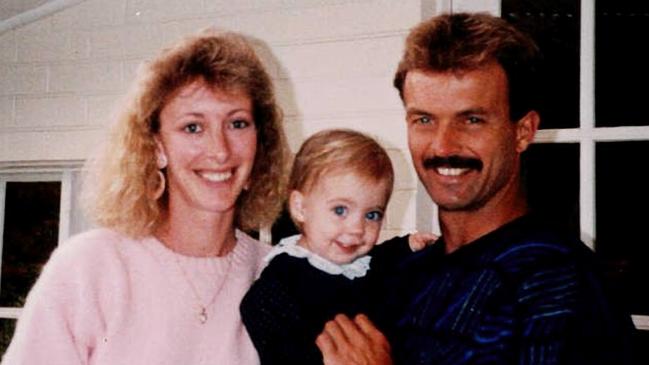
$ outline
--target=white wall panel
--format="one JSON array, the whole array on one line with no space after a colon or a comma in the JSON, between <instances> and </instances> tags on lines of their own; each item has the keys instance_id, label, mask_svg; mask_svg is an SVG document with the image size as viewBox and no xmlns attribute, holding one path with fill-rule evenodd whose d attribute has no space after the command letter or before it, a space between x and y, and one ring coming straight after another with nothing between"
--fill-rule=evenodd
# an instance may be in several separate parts
<instances>
[{"instance_id":1,"label":"white wall panel","mask_svg":"<svg viewBox=\"0 0 649 365\"><path fill-rule=\"evenodd\" d=\"M124 96L129 89L136 78L138 69L143 63L139 60L128 60L123 63L122 89L124 92Z\"/></svg>"},{"instance_id":2,"label":"white wall panel","mask_svg":"<svg viewBox=\"0 0 649 365\"><path fill-rule=\"evenodd\" d=\"M0 129L10 127L13 122L14 104L14 96L0 96Z\"/></svg>"},{"instance_id":3,"label":"white wall panel","mask_svg":"<svg viewBox=\"0 0 649 365\"><path fill-rule=\"evenodd\" d=\"M16 30L17 57L17 61L22 63L39 62L46 62L59 60L63 54L65 54L68 47L67 37L65 32L53 32L51 28L50 18L46 18L39 21L27 25Z\"/></svg>"},{"instance_id":4,"label":"white wall panel","mask_svg":"<svg viewBox=\"0 0 649 365\"><path fill-rule=\"evenodd\" d=\"M287 114L303 116L308 122L308 118L317 118L338 116L342 114L352 115L372 113L380 113L398 110L401 106L401 102L391 86L391 77L363 78L334 78L310 80L301 80L294 82L290 80L281 80L277 82L279 99Z\"/></svg>"},{"instance_id":5,"label":"white wall panel","mask_svg":"<svg viewBox=\"0 0 649 365\"><path fill-rule=\"evenodd\" d=\"M173 20L192 17L198 17L204 15L203 4L204 0L164 1L162 5L160 0L128 0L126 7L126 23L161 23ZM206 1L206 3L212 2L210 0Z\"/></svg>"},{"instance_id":6,"label":"white wall panel","mask_svg":"<svg viewBox=\"0 0 649 365\"><path fill-rule=\"evenodd\" d=\"M119 92L122 88L122 68L120 62L104 62L100 63L87 63L79 64L71 63L51 66L51 74L48 91L55 93L63 93L68 92L80 94L96 93L101 92Z\"/></svg>"},{"instance_id":7,"label":"white wall panel","mask_svg":"<svg viewBox=\"0 0 649 365\"><path fill-rule=\"evenodd\" d=\"M87 97L87 106L88 110L87 125L92 128L98 128L105 129L113 123L118 113L118 108L123 97L120 95L100 95L96 96L91 96Z\"/></svg>"},{"instance_id":8,"label":"white wall panel","mask_svg":"<svg viewBox=\"0 0 649 365\"><path fill-rule=\"evenodd\" d=\"M317 7L301 8L297 6L292 8L263 12L254 12L233 16L216 16L215 25L261 37L272 45L286 43L303 43L335 39L346 39L363 36L385 33L404 32L419 20L419 1L408 1L378 1L356 2Z\"/></svg>"},{"instance_id":9,"label":"white wall panel","mask_svg":"<svg viewBox=\"0 0 649 365\"><path fill-rule=\"evenodd\" d=\"M205 2L205 10L210 13L217 14L236 14L246 12L258 12L271 10L300 8L304 9L308 8L319 7L326 5L361 3L373 2L370 0L266 0L262 1L256 0L239 0L235 2L228 0L211 0Z\"/></svg>"},{"instance_id":10,"label":"white wall panel","mask_svg":"<svg viewBox=\"0 0 649 365\"><path fill-rule=\"evenodd\" d=\"M53 31L62 32L95 30L99 28L109 27L123 25L125 21L125 14L126 0L85 0L76 5L54 14L50 17ZM159 5L163 5L161 1ZM182 3L182 1L177 2Z\"/></svg>"},{"instance_id":11,"label":"white wall panel","mask_svg":"<svg viewBox=\"0 0 649 365\"><path fill-rule=\"evenodd\" d=\"M123 44L125 57L130 58L136 57L139 58L148 58L160 51L162 47L166 45L164 41L164 33L165 24L155 23L157 24L148 24L130 25L126 26L123 35L124 42Z\"/></svg>"},{"instance_id":12,"label":"white wall panel","mask_svg":"<svg viewBox=\"0 0 649 365\"><path fill-rule=\"evenodd\" d=\"M0 163L6 161L20 162L39 161L65 161L78 160L80 156L84 156L90 151L100 144L102 138L102 134L93 130L78 130L63 129L54 131L10 132L6 132L0 133L0 154L3 159Z\"/></svg>"},{"instance_id":13,"label":"white wall panel","mask_svg":"<svg viewBox=\"0 0 649 365\"><path fill-rule=\"evenodd\" d=\"M16 94L15 75L13 71L14 67L11 65L6 65L0 64L0 95L12 95Z\"/></svg>"},{"instance_id":14,"label":"white wall panel","mask_svg":"<svg viewBox=\"0 0 649 365\"><path fill-rule=\"evenodd\" d=\"M27 64L13 64L1 65L0 63L0 95L12 95L39 92L45 92L46 78L47 73L44 67L37 67Z\"/></svg>"},{"instance_id":15,"label":"white wall panel","mask_svg":"<svg viewBox=\"0 0 649 365\"><path fill-rule=\"evenodd\" d=\"M282 67L281 77L293 80L308 78L325 78L329 79L356 78L360 76L380 76L392 74L396 69L400 55L397 51L402 48L403 36L397 34L376 37L307 44L277 47L276 55Z\"/></svg>"},{"instance_id":16,"label":"white wall panel","mask_svg":"<svg viewBox=\"0 0 649 365\"><path fill-rule=\"evenodd\" d=\"M42 65L20 64L10 67L10 72L13 73L14 83L14 92L17 94L28 94L43 93L46 91L47 79L47 67Z\"/></svg>"},{"instance_id":17,"label":"white wall panel","mask_svg":"<svg viewBox=\"0 0 649 365\"><path fill-rule=\"evenodd\" d=\"M389 149L388 152L392 162L395 174L395 179L394 190L415 190L417 187L417 175L412 167L410 155L408 151L403 149L398 150L394 149Z\"/></svg>"},{"instance_id":18,"label":"white wall panel","mask_svg":"<svg viewBox=\"0 0 649 365\"><path fill-rule=\"evenodd\" d=\"M212 15L208 17L181 19L177 19L164 23L163 32L165 46L170 44L180 39L184 36L201 30L209 27L222 28L224 27L219 27L218 23ZM228 30L234 30L233 28Z\"/></svg>"},{"instance_id":19,"label":"white wall panel","mask_svg":"<svg viewBox=\"0 0 649 365\"><path fill-rule=\"evenodd\" d=\"M16 58L16 51L15 32L7 32L0 35L0 62L15 62Z\"/></svg>"},{"instance_id":20,"label":"white wall panel","mask_svg":"<svg viewBox=\"0 0 649 365\"><path fill-rule=\"evenodd\" d=\"M89 57L92 59L124 59L124 44L126 41L126 30L122 27L115 28L101 28L89 32Z\"/></svg>"},{"instance_id":21,"label":"white wall panel","mask_svg":"<svg viewBox=\"0 0 649 365\"><path fill-rule=\"evenodd\" d=\"M41 130L46 129L54 131L61 127L82 126L86 123L86 108L85 101L82 97L74 95L44 96L33 97L29 96L22 97L18 96L16 100L15 123L16 127L24 130L29 129ZM42 148L36 142L31 148Z\"/></svg>"},{"instance_id":22,"label":"white wall panel","mask_svg":"<svg viewBox=\"0 0 649 365\"><path fill-rule=\"evenodd\" d=\"M416 222L415 209L416 203L415 199L416 193L414 190L397 190L393 192L388 208L385 223L386 229L397 230L396 229L410 231L416 229Z\"/></svg>"}]
</instances>

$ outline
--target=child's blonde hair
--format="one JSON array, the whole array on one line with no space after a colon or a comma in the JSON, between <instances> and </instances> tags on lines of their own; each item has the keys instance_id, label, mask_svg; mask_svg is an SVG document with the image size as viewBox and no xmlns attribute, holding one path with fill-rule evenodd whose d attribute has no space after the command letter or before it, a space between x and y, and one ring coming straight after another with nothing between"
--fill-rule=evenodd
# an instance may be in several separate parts
<instances>
[{"instance_id":1,"label":"child's blonde hair","mask_svg":"<svg viewBox=\"0 0 649 365\"><path fill-rule=\"evenodd\" d=\"M372 138L362 133L346 129L332 129L318 132L310 137L303 143L294 160L289 180L288 187L289 192L296 190L305 193L309 192L323 174L334 172L352 172L373 182L386 182L386 202L392 193L394 181L394 173L392 164L386 151ZM300 224L291 215L295 224L300 228Z\"/></svg>"}]
</instances>

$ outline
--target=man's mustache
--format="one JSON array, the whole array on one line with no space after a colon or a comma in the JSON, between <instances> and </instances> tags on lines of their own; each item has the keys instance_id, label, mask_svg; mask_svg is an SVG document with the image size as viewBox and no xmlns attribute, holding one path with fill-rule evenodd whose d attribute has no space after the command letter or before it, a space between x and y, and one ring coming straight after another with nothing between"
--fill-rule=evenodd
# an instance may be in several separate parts
<instances>
[{"instance_id":1,"label":"man's mustache","mask_svg":"<svg viewBox=\"0 0 649 365\"><path fill-rule=\"evenodd\" d=\"M452 155L450 156L437 156L424 159L423 164L424 168L429 169L433 169L441 167L452 168L465 168L474 169L478 171L481 171L483 167L483 164L481 160L475 158L465 157L457 155Z\"/></svg>"}]
</instances>

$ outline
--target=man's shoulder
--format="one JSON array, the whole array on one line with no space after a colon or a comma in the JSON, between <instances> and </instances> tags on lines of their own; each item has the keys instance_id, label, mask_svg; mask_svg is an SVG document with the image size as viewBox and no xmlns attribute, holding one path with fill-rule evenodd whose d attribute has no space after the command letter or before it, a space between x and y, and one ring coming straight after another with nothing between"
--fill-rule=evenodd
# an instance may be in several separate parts
<instances>
[{"instance_id":1,"label":"man's shoulder","mask_svg":"<svg viewBox=\"0 0 649 365\"><path fill-rule=\"evenodd\" d=\"M546 223L537 217L530 216L502 227L491 237L490 254L493 262L506 266L529 265L541 265L545 263L562 262L568 261L574 262L592 259L592 252L576 235Z\"/></svg>"}]
</instances>

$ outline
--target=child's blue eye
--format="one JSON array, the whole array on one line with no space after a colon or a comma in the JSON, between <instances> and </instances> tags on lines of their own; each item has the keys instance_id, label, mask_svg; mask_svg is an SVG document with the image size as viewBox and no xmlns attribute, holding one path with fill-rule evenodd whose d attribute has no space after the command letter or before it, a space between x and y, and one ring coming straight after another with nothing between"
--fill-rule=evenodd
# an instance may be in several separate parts
<instances>
[{"instance_id":1,"label":"child's blue eye","mask_svg":"<svg viewBox=\"0 0 649 365\"><path fill-rule=\"evenodd\" d=\"M342 216L346 214L347 212L347 207L343 206L335 206L333 209L334 214L339 215L337 216Z\"/></svg>"},{"instance_id":2,"label":"child's blue eye","mask_svg":"<svg viewBox=\"0 0 649 365\"><path fill-rule=\"evenodd\" d=\"M372 211L367 213L366 212L365 218L371 221L381 221L383 217L383 213L379 211Z\"/></svg>"}]
</instances>

